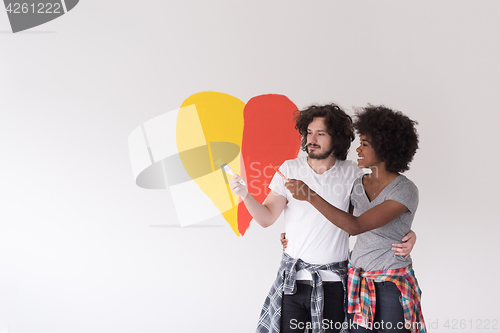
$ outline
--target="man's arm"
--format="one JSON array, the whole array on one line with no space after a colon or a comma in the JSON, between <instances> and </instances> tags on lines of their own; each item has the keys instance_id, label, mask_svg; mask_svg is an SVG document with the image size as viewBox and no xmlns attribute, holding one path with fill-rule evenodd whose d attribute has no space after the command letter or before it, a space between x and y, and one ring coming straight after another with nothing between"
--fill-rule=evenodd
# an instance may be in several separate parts
<instances>
[{"instance_id":1,"label":"man's arm","mask_svg":"<svg viewBox=\"0 0 500 333\"><path fill-rule=\"evenodd\" d=\"M404 236L401 243L393 243L392 251L394 251L396 256L403 256L405 259L408 258L416 242L416 234L412 229L408 234ZM288 239L286 239L286 233L281 233L280 240L283 247L283 252L287 247L288 243Z\"/></svg>"},{"instance_id":2,"label":"man's arm","mask_svg":"<svg viewBox=\"0 0 500 333\"><path fill-rule=\"evenodd\" d=\"M408 258L416 242L417 237L415 232L412 229L408 234L403 237L402 242L403 243L396 243L392 244L392 250L395 251L395 255L399 256L403 256L405 259Z\"/></svg>"},{"instance_id":3,"label":"man's arm","mask_svg":"<svg viewBox=\"0 0 500 333\"><path fill-rule=\"evenodd\" d=\"M238 175L236 175L231 178L229 185L230 189L236 194L241 197L247 209L257 223L259 223L262 227L266 228L272 225L277 220L287 203L287 198L273 191L270 192L263 204L260 203L248 193L247 187L238 181L242 178Z\"/></svg>"}]
</instances>

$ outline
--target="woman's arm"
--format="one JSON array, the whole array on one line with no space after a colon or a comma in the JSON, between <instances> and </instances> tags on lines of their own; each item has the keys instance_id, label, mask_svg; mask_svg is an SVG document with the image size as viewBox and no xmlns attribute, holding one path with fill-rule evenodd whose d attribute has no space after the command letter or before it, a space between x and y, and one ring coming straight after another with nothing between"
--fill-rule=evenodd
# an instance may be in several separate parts
<instances>
[{"instance_id":1,"label":"woman's arm","mask_svg":"<svg viewBox=\"0 0 500 333\"><path fill-rule=\"evenodd\" d=\"M312 190L302 181L294 179L290 179L285 185L295 199L309 202L323 215L331 222L351 235L357 235L382 226L388 223L408 211L407 207L400 203L392 200L387 200L363 213L359 217L355 217L333 206L326 201Z\"/></svg>"}]
</instances>

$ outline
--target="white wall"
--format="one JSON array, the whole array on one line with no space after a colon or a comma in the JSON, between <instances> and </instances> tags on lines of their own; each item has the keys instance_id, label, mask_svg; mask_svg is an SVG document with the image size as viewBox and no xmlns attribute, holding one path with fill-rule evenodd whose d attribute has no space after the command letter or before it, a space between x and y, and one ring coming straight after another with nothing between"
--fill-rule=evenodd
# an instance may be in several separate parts
<instances>
[{"instance_id":1,"label":"white wall","mask_svg":"<svg viewBox=\"0 0 500 333\"><path fill-rule=\"evenodd\" d=\"M0 144L1 158L0 269L0 331L12 333L125 332L253 332L262 303L276 273L281 253L278 238L283 228L282 221L265 230L253 224L244 237L237 238L228 226L209 228L177 228L153 227L177 222L168 191L139 189L133 182L126 137L136 127L159 114L177 108L192 93L208 90L228 93L244 101L264 93L286 94L298 106L335 101L347 108L375 103L397 108L419 122L420 147L408 175L420 188L420 205L414 226L419 238L413 254L414 265L423 293L423 311L431 332L450 332L445 320L466 320L467 333L485 327L485 320L500 320L495 302L500 296L495 281L499 273L497 236L499 229L495 209L498 205L498 134L500 98L500 46L498 42L500 3L496 1L334 1L247 1L180 1L82 0L71 12L58 19L20 34L11 34L6 13L0 10ZM222 217L210 222L224 225Z\"/></svg>"}]
</instances>

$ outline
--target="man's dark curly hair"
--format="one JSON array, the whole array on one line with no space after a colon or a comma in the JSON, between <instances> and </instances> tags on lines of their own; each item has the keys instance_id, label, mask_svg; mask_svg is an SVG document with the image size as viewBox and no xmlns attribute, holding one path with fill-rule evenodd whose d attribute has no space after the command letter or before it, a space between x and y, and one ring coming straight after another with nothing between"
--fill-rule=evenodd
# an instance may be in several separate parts
<instances>
[{"instance_id":1,"label":"man's dark curly hair","mask_svg":"<svg viewBox=\"0 0 500 333\"><path fill-rule=\"evenodd\" d=\"M295 127L299 132L301 136L301 149L306 152L307 142L307 130L309 125L313 120L314 118L321 117L325 118L325 122L328 132L331 137L333 150L332 155L341 160L345 160L351 144L355 137L354 132L352 119L348 114L337 105L333 103L321 106L313 105L300 111L296 111L295 118L296 123Z\"/></svg>"},{"instance_id":2,"label":"man's dark curly hair","mask_svg":"<svg viewBox=\"0 0 500 333\"><path fill-rule=\"evenodd\" d=\"M418 148L418 135L415 126L417 122L412 120L399 111L392 110L382 105L378 106L369 105L356 111L357 120L353 123L358 134L368 136L371 144L379 160L385 162L387 171L395 173L403 172L409 169L409 165L413 158Z\"/></svg>"}]
</instances>

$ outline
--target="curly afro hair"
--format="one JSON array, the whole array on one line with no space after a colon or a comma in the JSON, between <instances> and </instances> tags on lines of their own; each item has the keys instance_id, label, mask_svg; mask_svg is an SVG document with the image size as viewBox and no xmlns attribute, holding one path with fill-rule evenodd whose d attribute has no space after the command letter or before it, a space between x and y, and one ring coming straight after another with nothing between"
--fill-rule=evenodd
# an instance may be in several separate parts
<instances>
[{"instance_id":1,"label":"curly afro hair","mask_svg":"<svg viewBox=\"0 0 500 333\"><path fill-rule=\"evenodd\" d=\"M378 106L369 105L361 109L356 112L357 120L353 123L358 134L368 136L372 147L380 160L385 162L387 171L395 173L403 172L409 169L409 165L413 158L418 148L418 135L415 126L417 122L412 120L399 111L392 110L382 105Z\"/></svg>"},{"instance_id":2,"label":"curly afro hair","mask_svg":"<svg viewBox=\"0 0 500 333\"><path fill-rule=\"evenodd\" d=\"M313 105L300 111L296 111L295 118L296 123L295 127L299 132L301 136L301 149L306 152L307 140L307 130L309 125L313 120L314 118L321 117L325 118L325 123L327 127L327 130L332 139L333 156L341 160L345 160L352 142L355 138L353 124L351 117L337 105L332 103L323 106Z\"/></svg>"}]
</instances>

